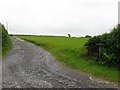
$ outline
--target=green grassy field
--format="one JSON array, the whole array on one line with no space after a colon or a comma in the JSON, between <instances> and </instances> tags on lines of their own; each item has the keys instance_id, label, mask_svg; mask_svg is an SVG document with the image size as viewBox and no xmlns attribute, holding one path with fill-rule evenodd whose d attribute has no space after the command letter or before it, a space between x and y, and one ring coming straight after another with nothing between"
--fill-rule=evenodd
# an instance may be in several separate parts
<instances>
[{"instance_id":1,"label":"green grassy field","mask_svg":"<svg viewBox=\"0 0 120 90\"><path fill-rule=\"evenodd\" d=\"M76 38L60 37L44 36L18 36L21 38L36 44L37 45L42 47L53 54L57 60L58 60L64 64L68 66L77 70L79 70L83 72L89 73L93 75L101 78L104 79L115 82L118 82L118 73L117 69L104 66L96 63L92 61L91 61L89 57L87 57L86 53L86 49L84 45L88 40L88 38Z\"/></svg>"}]
</instances>

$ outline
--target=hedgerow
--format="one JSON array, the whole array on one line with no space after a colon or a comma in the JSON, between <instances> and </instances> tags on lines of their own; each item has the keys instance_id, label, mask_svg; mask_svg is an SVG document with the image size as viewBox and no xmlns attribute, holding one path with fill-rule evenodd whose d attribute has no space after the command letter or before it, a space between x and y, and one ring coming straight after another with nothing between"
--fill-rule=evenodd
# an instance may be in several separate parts
<instances>
[{"instance_id":1,"label":"hedgerow","mask_svg":"<svg viewBox=\"0 0 120 90\"><path fill-rule=\"evenodd\" d=\"M86 46L88 55L96 57L96 59L92 59L96 61L97 61L102 64L109 66L118 67L120 62L120 24L119 24L115 27L114 27L110 33L105 33L101 35L95 36L94 37L89 39L87 43L84 45Z\"/></svg>"},{"instance_id":2,"label":"hedgerow","mask_svg":"<svg viewBox=\"0 0 120 90\"><path fill-rule=\"evenodd\" d=\"M4 24L3 26L0 22L0 34L1 32L0 36L1 34L0 39L1 43L0 44L2 44L0 47L2 47L2 55L4 55L11 49L12 45L12 43L9 35L8 34L7 30L5 29Z\"/></svg>"}]
</instances>

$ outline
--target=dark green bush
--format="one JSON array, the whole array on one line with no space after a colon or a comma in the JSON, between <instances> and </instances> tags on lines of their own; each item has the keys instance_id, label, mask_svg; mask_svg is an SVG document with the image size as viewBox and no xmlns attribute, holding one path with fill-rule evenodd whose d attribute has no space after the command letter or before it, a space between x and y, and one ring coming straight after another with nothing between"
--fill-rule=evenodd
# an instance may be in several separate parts
<instances>
[{"instance_id":1,"label":"dark green bush","mask_svg":"<svg viewBox=\"0 0 120 90\"><path fill-rule=\"evenodd\" d=\"M100 62L103 64L110 66L118 67L120 62L120 26L119 24L114 28L113 29L110 33L105 33L101 35L97 36L92 37L94 38L89 39L89 40L85 45L87 49L88 53L88 55L93 56L97 58L97 57L100 58L99 61ZM102 43L102 44L99 48L98 44L99 44Z\"/></svg>"},{"instance_id":2,"label":"dark green bush","mask_svg":"<svg viewBox=\"0 0 120 90\"><path fill-rule=\"evenodd\" d=\"M91 38L91 36L89 35L84 36L87 38Z\"/></svg>"}]
</instances>

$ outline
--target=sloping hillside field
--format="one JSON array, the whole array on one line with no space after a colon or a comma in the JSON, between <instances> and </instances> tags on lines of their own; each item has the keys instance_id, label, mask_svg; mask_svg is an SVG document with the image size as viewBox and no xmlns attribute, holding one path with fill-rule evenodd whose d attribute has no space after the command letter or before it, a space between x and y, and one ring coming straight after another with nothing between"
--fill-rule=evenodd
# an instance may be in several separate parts
<instances>
[{"instance_id":1,"label":"sloping hillside field","mask_svg":"<svg viewBox=\"0 0 120 90\"><path fill-rule=\"evenodd\" d=\"M57 60L68 66L77 70L78 70L89 73L93 75L101 78L104 79L116 82L118 81L118 73L117 69L108 67L98 64L97 63L92 61L90 58L90 57L87 56L86 51L85 44L88 40L88 38L71 38L73 37L69 38L67 37L49 36L18 36L21 38L28 41L36 44L37 45L42 47L53 54Z\"/></svg>"}]
</instances>

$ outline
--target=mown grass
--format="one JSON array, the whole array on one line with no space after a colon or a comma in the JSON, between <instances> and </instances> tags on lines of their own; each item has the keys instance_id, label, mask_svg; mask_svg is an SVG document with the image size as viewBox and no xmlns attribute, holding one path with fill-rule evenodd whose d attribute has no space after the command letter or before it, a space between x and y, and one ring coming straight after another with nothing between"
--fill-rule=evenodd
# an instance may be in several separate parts
<instances>
[{"instance_id":1,"label":"mown grass","mask_svg":"<svg viewBox=\"0 0 120 90\"><path fill-rule=\"evenodd\" d=\"M36 44L37 45L42 47L50 52L54 55L56 59L62 62L66 65L72 68L85 72L89 73L93 75L101 78L104 79L115 82L118 82L118 70L114 68L108 67L98 64L97 63L92 61L89 57L87 57L86 53L86 49L84 45L88 40L88 38L76 38L60 37L44 36L18 36L21 38Z\"/></svg>"}]
</instances>

